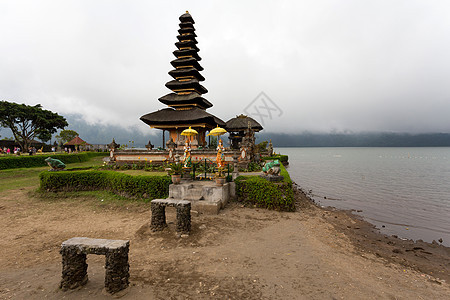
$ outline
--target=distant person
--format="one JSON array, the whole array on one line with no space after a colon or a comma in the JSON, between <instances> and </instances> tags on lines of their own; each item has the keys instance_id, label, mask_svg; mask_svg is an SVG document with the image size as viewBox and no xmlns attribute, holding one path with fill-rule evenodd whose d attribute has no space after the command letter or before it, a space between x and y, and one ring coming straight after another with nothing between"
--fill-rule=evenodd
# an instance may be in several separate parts
<instances>
[{"instance_id":1,"label":"distant person","mask_svg":"<svg viewBox=\"0 0 450 300\"><path fill-rule=\"evenodd\" d=\"M7 154L10 154L11 151L10 148L7 148Z\"/></svg>"}]
</instances>

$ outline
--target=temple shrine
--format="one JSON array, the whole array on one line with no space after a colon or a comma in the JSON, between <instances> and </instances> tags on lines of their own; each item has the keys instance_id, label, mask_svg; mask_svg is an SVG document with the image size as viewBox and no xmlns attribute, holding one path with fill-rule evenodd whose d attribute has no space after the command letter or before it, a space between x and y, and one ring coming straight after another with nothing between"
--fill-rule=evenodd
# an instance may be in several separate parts
<instances>
[{"instance_id":1,"label":"temple shrine","mask_svg":"<svg viewBox=\"0 0 450 300\"><path fill-rule=\"evenodd\" d=\"M142 116L140 119L151 127L163 130L163 145L165 144L164 139L166 129L169 133L169 138L168 143L172 141L178 150L184 146L186 137L180 134L183 130L189 128L195 129L198 133L190 142L192 149L202 148L208 145L205 138L206 132L218 126L225 127L225 122L213 115L205 111L214 105L201 96L209 91L200 83L206 79L199 73L204 69L198 62L202 60L198 54L199 50L197 44L193 17L187 12L179 17L180 22L177 39L179 40L174 45L178 48L173 53L176 59L171 61L171 65L175 68L168 73L174 80L167 82L165 86L173 91L157 100L169 107Z\"/></svg>"},{"instance_id":2,"label":"temple shrine","mask_svg":"<svg viewBox=\"0 0 450 300\"><path fill-rule=\"evenodd\" d=\"M195 163L208 161L217 162L217 166L224 167L231 163L244 167L253 161L258 161L263 153L257 153L258 149L255 145L255 138L254 133L263 129L260 124L248 116L240 115L226 122L205 111L214 105L202 96L209 91L201 84L205 79L200 73L203 69L200 64L201 58L199 57L193 17L187 12L179 17L180 21L176 45L176 49L173 53L175 58L170 64L175 68L167 73L174 79L164 84L172 92L157 99L167 107L144 115L139 119L149 126L163 131L163 142L161 148L155 149L150 140L146 146L146 150L140 149L127 149L121 150L114 140L110 145L110 162L119 164L131 164L142 163L163 164L181 161L186 170ZM206 137L208 135L219 136L217 147L209 148ZM229 132L231 147L224 147L222 134ZM165 139L166 130L169 134L167 141ZM186 135L186 131L194 134Z\"/></svg>"}]
</instances>

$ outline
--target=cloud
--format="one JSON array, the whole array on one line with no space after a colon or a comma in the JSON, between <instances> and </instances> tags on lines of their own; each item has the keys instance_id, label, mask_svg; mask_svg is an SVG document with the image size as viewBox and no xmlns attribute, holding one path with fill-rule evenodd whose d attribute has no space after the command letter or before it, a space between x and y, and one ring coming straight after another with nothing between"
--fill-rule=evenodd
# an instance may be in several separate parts
<instances>
[{"instance_id":1,"label":"cloud","mask_svg":"<svg viewBox=\"0 0 450 300\"><path fill-rule=\"evenodd\" d=\"M148 128L138 119L141 115L166 107L156 99L170 92L164 85L170 78L166 73L170 71L180 15L188 8L195 19L206 89L210 91L204 96L215 105L208 111L225 120L239 114L263 90L283 111L283 116L264 121L266 131L286 132L346 130L365 131L449 132L450 86L446 81L450 76L450 21L446 13L450 7L448 1L344 1L228 1L189 2L179 1L155 3L147 1L7 1L0 4L0 69L0 93L1 99L30 104L41 103L44 107L65 114L81 113L87 122L137 128L144 131Z\"/></svg>"}]
</instances>

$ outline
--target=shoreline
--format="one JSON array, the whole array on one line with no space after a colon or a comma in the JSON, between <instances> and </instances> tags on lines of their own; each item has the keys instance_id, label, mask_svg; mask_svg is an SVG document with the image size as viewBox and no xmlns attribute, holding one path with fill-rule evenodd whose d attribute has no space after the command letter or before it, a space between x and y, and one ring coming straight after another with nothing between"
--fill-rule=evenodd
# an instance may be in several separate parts
<instances>
[{"instance_id":1,"label":"shoreline","mask_svg":"<svg viewBox=\"0 0 450 300\"><path fill-rule=\"evenodd\" d=\"M363 216L354 214L352 210L343 210L330 206L324 207L315 202L312 198L308 196L302 188L294 182L293 187L298 201L308 201L310 205L322 211L322 218L331 224L337 231L346 235L357 249L364 253L371 253L389 262L398 264L418 271L428 275L430 280L440 284L450 281L450 247L434 242L430 243L422 240L403 239L395 235L388 235L383 233L373 224L365 220ZM299 207L308 207L304 204Z\"/></svg>"}]
</instances>

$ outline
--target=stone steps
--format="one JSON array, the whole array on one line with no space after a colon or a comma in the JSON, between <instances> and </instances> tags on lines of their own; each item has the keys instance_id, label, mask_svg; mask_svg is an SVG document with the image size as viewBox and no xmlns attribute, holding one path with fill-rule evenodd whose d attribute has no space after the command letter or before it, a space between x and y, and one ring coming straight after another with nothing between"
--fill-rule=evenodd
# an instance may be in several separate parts
<instances>
[{"instance_id":1,"label":"stone steps","mask_svg":"<svg viewBox=\"0 0 450 300\"><path fill-rule=\"evenodd\" d=\"M229 200L234 197L235 191L234 183L227 183L222 186L218 186L214 182L196 181L190 181L186 182L183 182L179 184L171 184L169 187L169 198L173 199L186 200L191 202L192 208L195 211L206 214L218 214L219 210L224 207Z\"/></svg>"}]
</instances>

